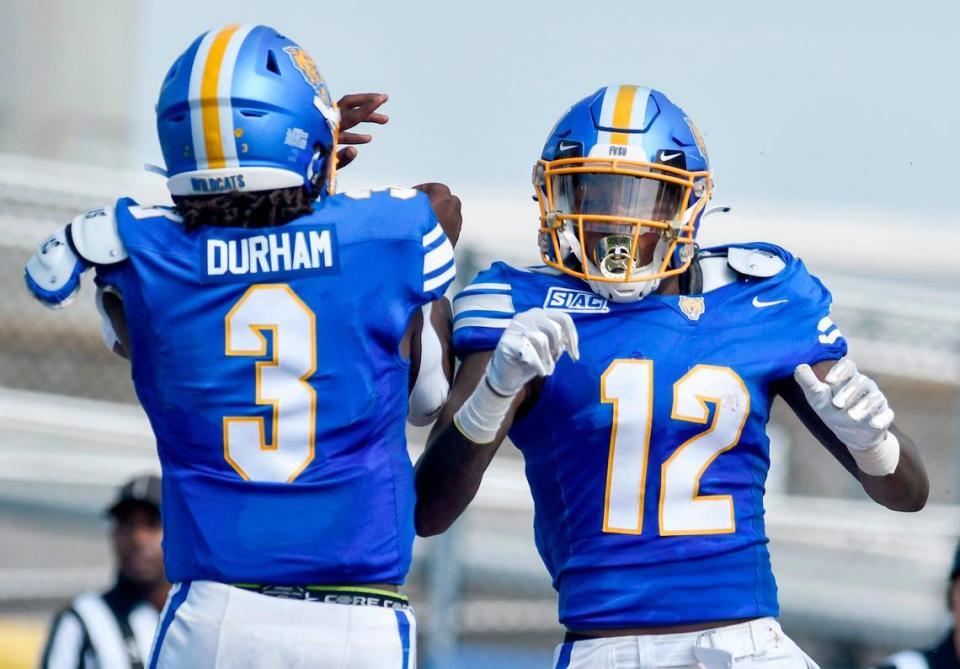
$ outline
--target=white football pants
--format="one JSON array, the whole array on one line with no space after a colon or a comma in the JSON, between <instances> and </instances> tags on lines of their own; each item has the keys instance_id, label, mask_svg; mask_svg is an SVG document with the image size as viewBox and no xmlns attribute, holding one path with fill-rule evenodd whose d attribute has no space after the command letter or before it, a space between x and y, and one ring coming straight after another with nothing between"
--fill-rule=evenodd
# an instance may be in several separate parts
<instances>
[{"instance_id":1,"label":"white football pants","mask_svg":"<svg viewBox=\"0 0 960 669\"><path fill-rule=\"evenodd\" d=\"M557 647L554 658L554 669L651 669L658 668L743 669L819 669L818 665L784 634L778 622L772 618L762 618L753 621L696 632L656 635L629 636L594 639L564 643Z\"/></svg>"},{"instance_id":2,"label":"white football pants","mask_svg":"<svg viewBox=\"0 0 960 669\"><path fill-rule=\"evenodd\" d=\"M173 585L163 610L147 669L315 669L413 669L416 665L415 649L416 625L412 611L372 606L343 605L320 602L277 598L210 581L196 581Z\"/></svg>"}]
</instances>

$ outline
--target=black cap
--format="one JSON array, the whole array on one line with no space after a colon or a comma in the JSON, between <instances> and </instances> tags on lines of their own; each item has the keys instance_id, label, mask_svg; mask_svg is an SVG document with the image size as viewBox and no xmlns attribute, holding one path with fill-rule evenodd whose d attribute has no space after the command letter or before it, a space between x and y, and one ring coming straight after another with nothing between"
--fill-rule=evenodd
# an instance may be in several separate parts
<instances>
[{"instance_id":1,"label":"black cap","mask_svg":"<svg viewBox=\"0 0 960 669\"><path fill-rule=\"evenodd\" d=\"M159 513L161 504L161 479L157 476L150 474L146 474L135 477L124 484L117 492L114 503L107 509L106 513L114 517L118 516L122 510L132 505L141 505L151 507Z\"/></svg>"}]
</instances>

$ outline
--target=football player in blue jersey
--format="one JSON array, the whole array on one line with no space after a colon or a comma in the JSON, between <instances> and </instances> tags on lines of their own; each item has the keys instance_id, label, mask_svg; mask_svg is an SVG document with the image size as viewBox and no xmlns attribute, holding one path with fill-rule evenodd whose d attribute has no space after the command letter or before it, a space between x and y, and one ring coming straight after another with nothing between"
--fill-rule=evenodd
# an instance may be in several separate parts
<instances>
[{"instance_id":1,"label":"football player in blue jersey","mask_svg":"<svg viewBox=\"0 0 960 669\"><path fill-rule=\"evenodd\" d=\"M303 48L268 26L231 25L204 33L176 60L162 83L156 120L175 208L142 206L127 197L81 216L45 242L26 266L29 291L51 307L63 306L77 291L81 274L93 266L109 344L130 359L135 389L155 431L163 473L165 567L172 586L148 667L326 667L406 669L415 665L415 621L399 589L409 568L414 531L413 469L406 450L404 420L429 423L445 399L451 362L442 353L450 332L448 304L441 298L455 274L452 245L460 225L459 201L440 185L334 194L338 136L350 143L363 143L369 136L340 132L362 121L385 122L378 95L347 96L337 108L314 62ZM349 161L356 150L348 146L339 156Z\"/></svg>"},{"instance_id":2,"label":"football player in blue jersey","mask_svg":"<svg viewBox=\"0 0 960 669\"><path fill-rule=\"evenodd\" d=\"M769 459L766 425L774 395L782 396L815 435L875 500L895 510L912 511L924 506L929 484L915 445L892 424L893 414L881 390L846 357L847 344L829 315L831 295L794 255L773 245L752 242L698 250L695 236L712 192L712 177L703 141L689 117L660 91L627 85L603 88L573 105L550 134L532 177L541 211L539 237L543 266L517 268L497 261L454 298L454 349L462 361L454 386L417 467L417 530L425 536L446 530L474 496L484 471L507 433L522 452L535 507L535 543L559 593L559 617L569 634L557 651L555 667L771 666L804 667L812 662L782 633L764 526L763 494Z\"/></svg>"}]
</instances>

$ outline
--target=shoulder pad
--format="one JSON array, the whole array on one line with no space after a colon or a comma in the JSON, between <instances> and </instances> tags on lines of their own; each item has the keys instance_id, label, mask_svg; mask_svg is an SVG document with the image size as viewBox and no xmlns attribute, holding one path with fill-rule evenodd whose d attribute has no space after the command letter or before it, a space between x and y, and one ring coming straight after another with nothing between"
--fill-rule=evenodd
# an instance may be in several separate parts
<instances>
[{"instance_id":1,"label":"shoulder pad","mask_svg":"<svg viewBox=\"0 0 960 669\"><path fill-rule=\"evenodd\" d=\"M765 250L736 247L729 247L727 251L727 262L730 267L740 274L748 276L765 278L775 276L787 266L784 260L775 254Z\"/></svg>"},{"instance_id":2,"label":"shoulder pad","mask_svg":"<svg viewBox=\"0 0 960 669\"><path fill-rule=\"evenodd\" d=\"M62 228L42 243L27 263L25 269L25 279L29 292L46 306L56 309L66 306L73 299L80 287L80 277L90 265L76 256L67 239L66 228Z\"/></svg>"},{"instance_id":3,"label":"shoulder pad","mask_svg":"<svg viewBox=\"0 0 960 669\"><path fill-rule=\"evenodd\" d=\"M83 215L76 217L68 228L68 234L73 247L79 257L92 264L99 265L106 265L118 263L126 259L127 254L119 235L114 205L92 210Z\"/></svg>"},{"instance_id":4,"label":"shoulder pad","mask_svg":"<svg viewBox=\"0 0 960 669\"><path fill-rule=\"evenodd\" d=\"M705 254L698 259L701 272L701 291L705 293L728 284L734 283L738 280L739 276L730 264L728 258L721 255Z\"/></svg>"}]
</instances>

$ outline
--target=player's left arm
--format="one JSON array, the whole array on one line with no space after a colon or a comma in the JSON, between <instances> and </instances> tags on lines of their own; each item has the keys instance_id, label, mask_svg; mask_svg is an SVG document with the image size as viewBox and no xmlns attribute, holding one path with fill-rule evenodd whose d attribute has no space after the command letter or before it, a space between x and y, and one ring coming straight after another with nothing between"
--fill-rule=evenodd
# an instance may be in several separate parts
<instances>
[{"instance_id":1,"label":"player's left arm","mask_svg":"<svg viewBox=\"0 0 960 669\"><path fill-rule=\"evenodd\" d=\"M860 483L873 500L893 510L902 511L918 511L925 505L929 491L928 477L916 444L893 424L894 414L884 394L873 380L858 371L852 360L845 358L841 360L825 360L812 365L798 365L792 378L783 379L777 390L805 426Z\"/></svg>"}]
</instances>

